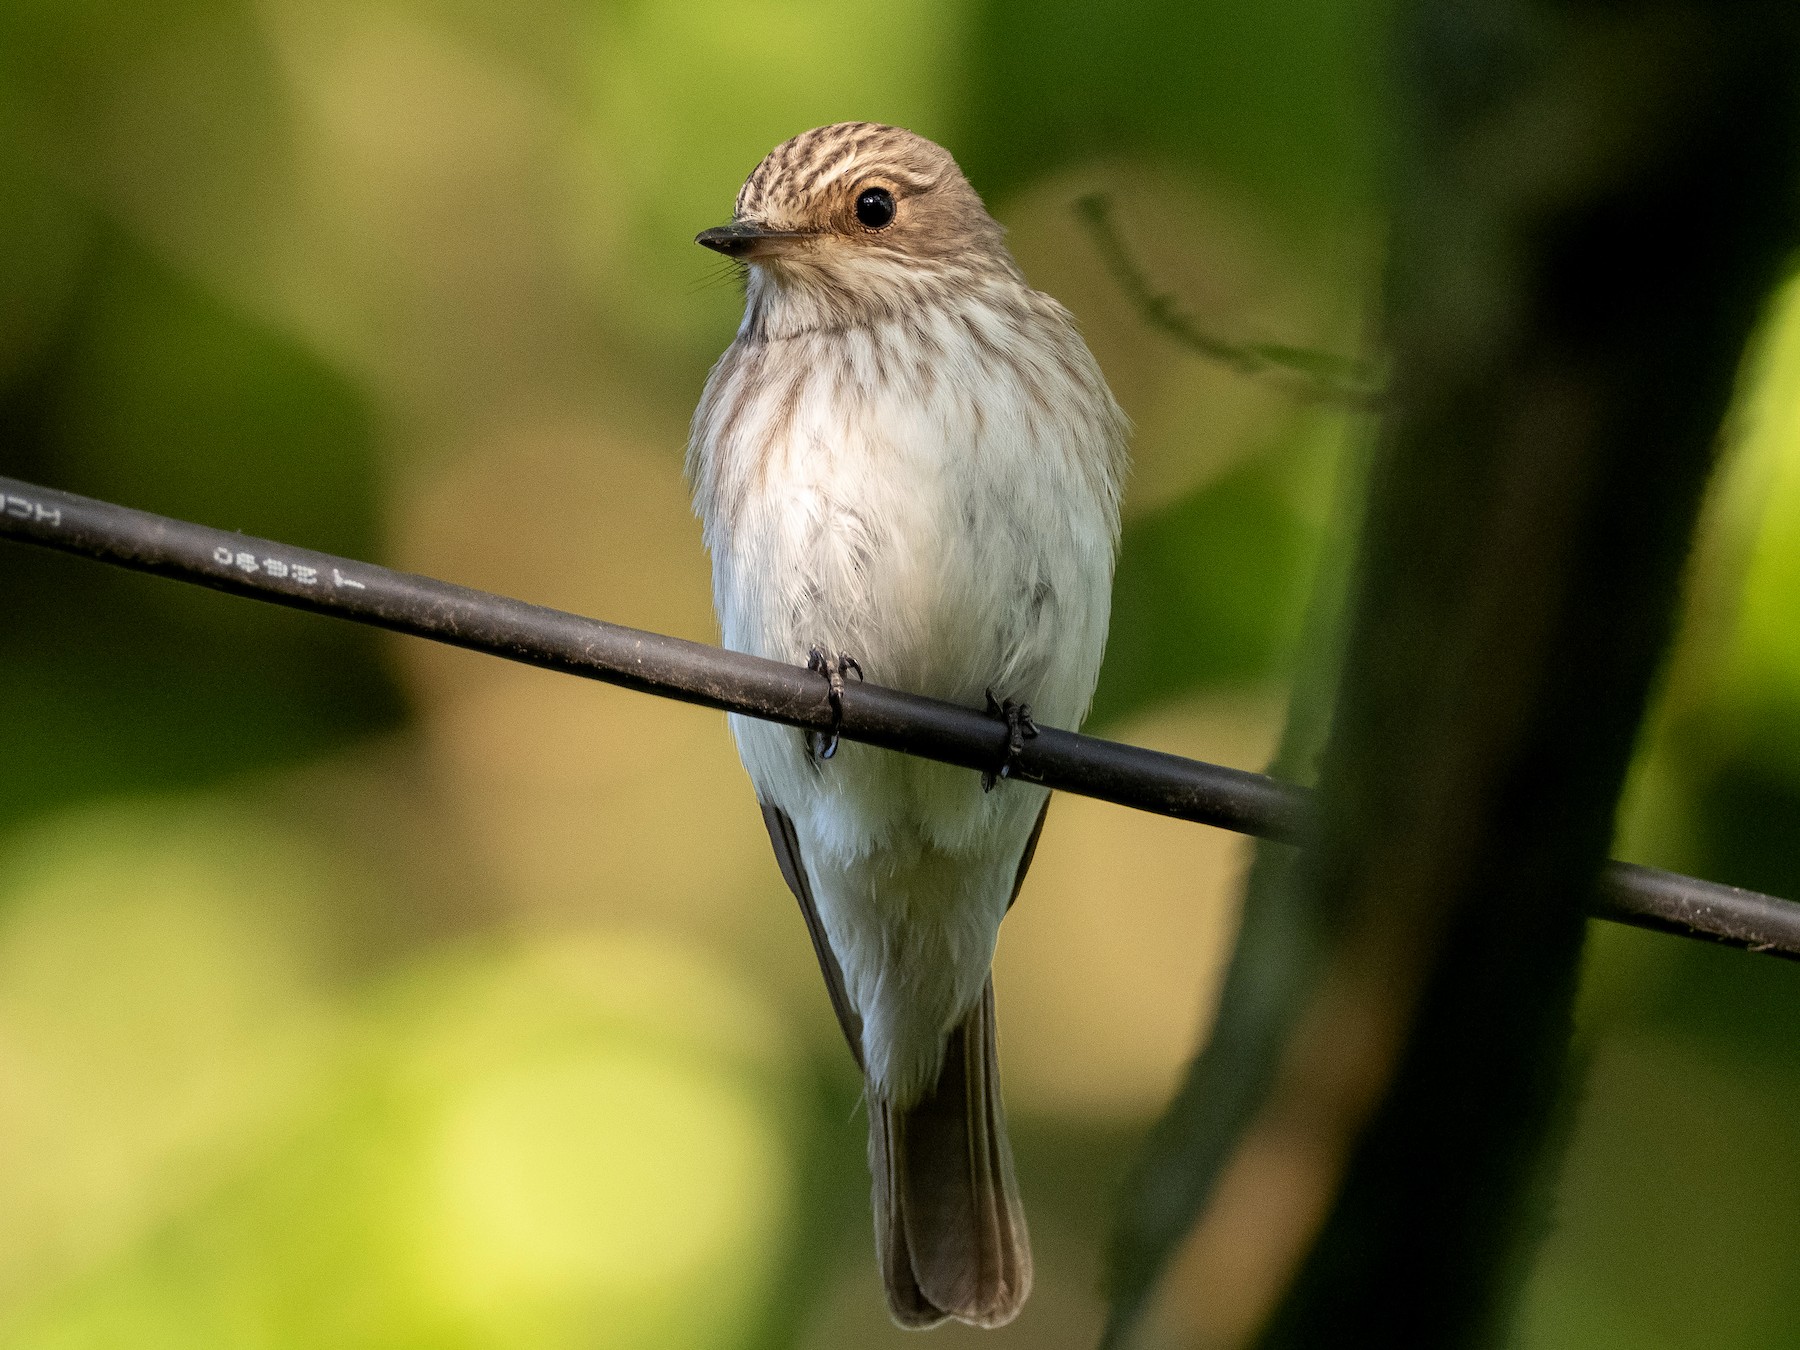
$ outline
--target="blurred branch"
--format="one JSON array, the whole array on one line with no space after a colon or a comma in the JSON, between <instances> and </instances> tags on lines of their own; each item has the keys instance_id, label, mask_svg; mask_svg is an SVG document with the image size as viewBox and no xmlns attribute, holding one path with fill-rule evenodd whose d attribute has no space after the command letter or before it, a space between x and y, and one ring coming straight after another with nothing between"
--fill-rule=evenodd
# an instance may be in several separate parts
<instances>
[{"instance_id":1,"label":"blurred branch","mask_svg":"<svg viewBox=\"0 0 1800 1350\"><path fill-rule=\"evenodd\" d=\"M1110 1308L1102 1350L1125 1344L1176 1251L1181 1249L1271 1092L1269 1066L1276 1063L1327 956L1330 916L1294 883L1301 850L1262 843L1256 849L1246 876L1237 933L1206 1034L1178 1088L1149 1132L1121 1192L1106 1254L1105 1290ZM1367 448L1358 437L1353 471L1344 474L1308 606L1283 734L1269 772L1287 779L1313 777L1331 725L1347 589L1367 474ZM1227 1212L1218 1219L1229 1228L1234 1217ZM1265 1264L1280 1267L1279 1255Z\"/></svg>"},{"instance_id":2,"label":"blurred branch","mask_svg":"<svg viewBox=\"0 0 1800 1350\"><path fill-rule=\"evenodd\" d=\"M1638 725L1675 618L1681 571L1742 350L1794 241L1800 53L1792 4L1707 5L1700 0L1596 6L1565 0L1415 0L1401 7L1395 80L1402 123L1383 327L1393 366L1311 837L1277 875L1289 929L1320 948L1308 989L1238 986L1219 1014L1243 1048L1229 1114L1208 1093L1209 1048L1153 1135L1143 1177L1174 1184L1130 1195L1126 1237L1110 1339L1128 1334L1158 1269L1213 1194L1242 1137L1269 1129L1315 1168L1299 1199L1311 1250L1280 1253L1292 1281L1257 1342L1265 1349L1363 1344L1475 1348L1509 1343L1513 1307L1544 1217L1569 1104L1567 1050L1592 887L1642 881L1604 858Z\"/></svg>"},{"instance_id":3,"label":"blurred branch","mask_svg":"<svg viewBox=\"0 0 1800 1350\"><path fill-rule=\"evenodd\" d=\"M1075 200L1075 212L1088 230L1103 261L1127 299L1146 322L1206 358L1246 376L1273 380L1304 401L1337 405L1361 411L1375 410L1381 399L1381 379L1365 364L1324 352L1280 344L1231 341L1207 331L1181 309L1175 297L1157 289L1131 255L1114 223L1112 202L1106 195L1092 192Z\"/></svg>"},{"instance_id":4,"label":"blurred branch","mask_svg":"<svg viewBox=\"0 0 1800 1350\"><path fill-rule=\"evenodd\" d=\"M110 564L365 624L669 698L822 732L832 728L825 681L805 668L608 623L366 563L194 524L0 477L0 537L45 546ZM1308 825L1309 791L1264 775L1044 727L1014 760L1014 777L1136 809L1282 842L1297 842ZM1615 862L1606 870L1592 904L1596 916L1800 960L1800 904L1649 868ZM1006 763L1008 731L982 711L854 681L842 692L842 737L983 772Z\"/></svg>"}]
</instances>

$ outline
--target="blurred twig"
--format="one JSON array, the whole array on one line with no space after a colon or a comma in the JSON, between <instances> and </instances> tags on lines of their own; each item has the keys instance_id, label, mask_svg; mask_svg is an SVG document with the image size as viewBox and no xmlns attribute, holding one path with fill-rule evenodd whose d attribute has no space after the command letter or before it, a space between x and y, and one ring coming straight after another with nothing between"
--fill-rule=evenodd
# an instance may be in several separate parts
<instances>
[{"instance_id":1,"label":"blurred twig","mask_svg":"<svg viewBox=\"0 0 1800 1350\"><path fill-rule=\"evenodd\" d=\"M805 668L620 626L353 560L211 528L0 477L0 537L45 546L110 564L370 625L679 700L819 731L831 730L832 715L824 681ZM1310 792L1300 786L1255 773L1045 727L1011 760L1014 776L1078 795L1276 841L1297 842L1307 826ZM1615 862L1605 872L1592 903L1598 917L1800 960L1800 904L1675 874ZM856 681L842 693L842 737L983 772L1008 762L1006 726L978 710Z\"/></svg>"},{"instance_id":2,"label":"blurred twig","mask_svg":"<svg viewBox=\"0 0 1800 1350\"><path fill-rule=\"evenodd\" d=\"M1075 200L1075 212L1087 228L1103 261L1123 293L1145 321L1197 353L1246 376L1273 380L1299 399L1371 412L1379 405L1382 379L1365 364L1328 353L1281 344L1231 341L1208 331L1181 309L1175 297L1157 289L1131 255L1114 223L1112 201L1103 193L1089 193Z\"/></svg>"}]
</instances>

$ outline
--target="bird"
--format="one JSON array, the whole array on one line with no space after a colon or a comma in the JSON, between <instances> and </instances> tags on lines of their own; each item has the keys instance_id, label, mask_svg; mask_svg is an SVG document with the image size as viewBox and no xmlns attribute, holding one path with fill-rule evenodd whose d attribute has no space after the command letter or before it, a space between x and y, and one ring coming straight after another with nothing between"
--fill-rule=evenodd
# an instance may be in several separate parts
<instances>
[{"instance_id":1,"label":"bird","mask_svg":"<svg viewBox=\"0 0 1800 1350\"><path fill-rule=\"evenodd\" d=\"M836 738L734 714L730 723L785 881L799 903L839 1025L864 1076L877 1259L893 1321L923 1328L951 1319L990 1328L1012 1321L1031 1290L1032 1260L1000 1090L991 966L998 930L1026 875L1048 810L1049 790L1010 774L1013 756L1041 725L1076 730L1088 711L1105 647L1129 426L1068 309L1028 284L982 200L945 149L901 127L851 121L805 131L771 150L743 183L728 224L700 232L695 241L743 265L745 305L735 336L710 373L693 419L686 464L710 562L722 642L731 649L810 666L825 677L835 711L850 677L989 710L1009 723L1009 755L987 775Z\"/></svg>"}]
</instances>

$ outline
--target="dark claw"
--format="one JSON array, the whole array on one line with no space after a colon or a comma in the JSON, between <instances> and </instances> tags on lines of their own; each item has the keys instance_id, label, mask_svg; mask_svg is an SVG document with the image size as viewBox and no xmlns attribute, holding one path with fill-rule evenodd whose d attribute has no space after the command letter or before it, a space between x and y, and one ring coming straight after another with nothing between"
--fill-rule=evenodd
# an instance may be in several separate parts
<instances>
[{"instance_id":1,"label":"dark claw","mask_svg":"<svg viewBox=\"0 0 1800 1350\"><path fill-rule=\"evenodd\" d=\"M839 729L842 719L842 695L845 684L845 674L853 672L860 682L863 678L863 670L852 656L840 653L834 658L821 647L815 646L810 650L807 665L808 669L824 675L828 682L828 698L832 717L830 733L814 733L808 747L819 761L830 760L835 755L839 742Z\"/></svg>"},{"instance_id":2,"label":"dark claw","mask_svg":"<svg viewBox=\"0 0 1800 1350\"><path fill-rule=\"evenodd\" d=\"M1029 704L997 699L990 688L986 693L988 715L1004 720L1009 730L1006 752L998 769L982 772L982 784L984 792L992 791L1000 779L1012 777L1026 740L1040 734L1032 716Z\"/></svg>"}]
</instances>

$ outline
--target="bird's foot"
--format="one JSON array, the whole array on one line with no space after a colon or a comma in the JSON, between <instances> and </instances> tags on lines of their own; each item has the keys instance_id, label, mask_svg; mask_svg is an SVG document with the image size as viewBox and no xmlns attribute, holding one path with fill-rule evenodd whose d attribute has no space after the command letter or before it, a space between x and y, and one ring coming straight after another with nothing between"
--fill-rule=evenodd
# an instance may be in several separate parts
<instances>
[{"instance_id":1,"label":"bird's foot","mask_svg":"<svg viewBox=\"0 0 1800 1350\"><path fill-rule=\"evenodd\" d=\"M826 677L828 684L828 697L831 713L831 724L828 732L814 732L809 735L809 751L817 761L831 760L837 751L842 714L842 698L846 674L854 673L860 682L863 678L862 668L854 658L844 653L833 655L827 653L823 647L814 646L809 653L807 668Z\"/></svg>"},{"instance_id":2,"label":"bird's foot","mask_svg":"<svg viewBox=\"0 0 1800 1350\"><path fill-rule=\"evenodd\" d=\"M996 769L983 772L981 781L984 792L992 791L1000 779L1012 777L1026 739L1038 736L1039 730L1032 717L1030 706L1010 699L998 700L991 689L986 691L987 714L1005 722L1008 728L1008 739L1005 753L1001 763Z\"/></svg>"}]
</instances>

